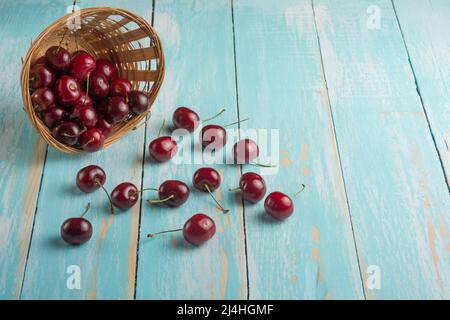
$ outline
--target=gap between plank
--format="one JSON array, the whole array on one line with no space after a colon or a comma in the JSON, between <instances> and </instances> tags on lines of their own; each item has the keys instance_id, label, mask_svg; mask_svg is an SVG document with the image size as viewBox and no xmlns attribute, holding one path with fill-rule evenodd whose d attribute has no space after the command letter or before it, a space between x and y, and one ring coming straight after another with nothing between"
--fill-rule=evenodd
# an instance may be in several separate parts
<instances>
[{"instance_id":1,"label":"gap between plank","mask_svg":"<svg viewBox=\"0 0 450 320\"><path fill-rule=\"evenodd\" d=\"M38 208L40 197L45 169L47 159L48 151L48 144L46 144L44 159L41 174L39 185L38 194L36 198L35 211L33 216L33 220L31 229L31 233L30 238L28 244L27 253L20 286L20 291L18 299L21 300L22 296L25 279L29 256L33 237L36 218L38 210ZM40 137L37 138L40 139Z\"/></svg>"},{"instance_id":2,"label":"gap between plank","mask_svg":"<svg viewBox=\"0 0 450 320\"><path fill-rule=\"evenodd\" d=\"M343 184L344 191L347 205L347 209L351 228L356 255L360 277L363 293L364 299L367 300L366 288L364 284L363 274L363 270L361 270L360 256L359 253L352 219L350 206L348 198L346 183L342 166L339 145L336 130L333 112L330 99L327 78L325 73L325 69L320 38L318 29L315 9L314 0L311 0L311 5L313 13L314 23L320 57L323 79L326 91L333 129L333 133L336 144L337 151L338 157L338 163Z\"/></svg>"},{"instance_id":3,"label":"gap between plank","mask_svg":"<svg viewBox=\"0 0 450 320\"><path fill-rule=\"evenodd\" d=\"M143 197L141 193L140 199L140 203L138 223L137 242L136 248L135 271L134 288L133 299L136 300L137 289L138 279L139 254L140 235L141 231L142 208L143 206ZM146 156L147 134L148 118L148 114L145 119L143 150L142 162L141 183L141 190L143 190L144 186L145 161ZM152 7L151 24L152 28L154 26L155 4L155 0L152 0ZM151 69L151 65L149 63L149 69ZM150 115L151 118L151 112Z\"/></svg>"},{"instance_id":4,"label":"gap between plank","mask_svg":"<svg viewBox=\"0 0 450 320\"><path fill-rule=\"evenodd\" d=\"M236 103L236 107L239 124L238 122L238 135L240 140L240 123L239 100L238 88L237 67L236 47L235 30L234 7L234 0L230 0L231 6L232 33L233 37L233 47L234 69L235 85ZM242 207L243 208L242 213L243 220L244 240L245 257L246 269L247 293L247 300L251 299L250 298L250 289L249 274L248 261L247 240L246 229L245 208L245 204L243 199L241 199ZM243 171L243 166L239 164L239 172L242 177Z\"/></svg>"},{"instance_id":5,"label":"gap between plank","mask_svg":"<svg viewBox=\"0 0 450 320\"><path fill-rule=\"evenodd\" d=\"M396 19L397 23L402 39L403 43L407 56L409 65L413 75L417 94L419 97L420 101L426 120L429 131L435 148L437 153L444 179L445 183L446 183L449 194L450 194L450 186L446 171L443 162L442 157L437 144L431 125L430 121L423 99L417 78L411 59L408 47L407 46L403 30L401 26L394 1L395 0L391 0L391 2Z\"/></svg>"}]
</instances>

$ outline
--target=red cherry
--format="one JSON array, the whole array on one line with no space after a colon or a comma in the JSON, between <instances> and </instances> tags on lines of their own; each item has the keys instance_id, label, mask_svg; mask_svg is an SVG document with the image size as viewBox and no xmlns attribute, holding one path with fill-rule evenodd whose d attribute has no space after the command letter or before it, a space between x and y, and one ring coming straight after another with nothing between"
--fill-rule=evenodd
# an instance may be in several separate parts
<instances>
[{"instance_id":1,"label":"red cherry","mask_svg":"<svg viewBox=\"0 0 450 320\"><path fill-rule=\"evenodd\" d=\"M100 129L105 137L106 138L110 137L114 132L114 129L111 123L104 119L104 117L100 116L98 119L97 123L96 128Z\"/></svg>"},{"instance_id":2,"label":"red cherry","mask_svg":"<svg viewBox=\"0 0 450 320\"><path fill-rule=\"evenodd\" d=\"M114 205L115 206L123 210L126 210L134 206L137 202L139 198L139 191L134 184L128 182L124 182L115 187L111 194L111 200Z\"/></svg>"},{"instance_id":3,"label":"red cherry","mask_svg":"<svg viewBox=\"0 0 450 320\"><path fill-rule=\"evenodd\" d=\"M216 227L214 221L210 217L205 214L201 213L197 213L188 220L186 222L183 228L183 235L186 241L193 245L198 246L206 242L213 237L216 231Z\"/></svg>"},{"instance_id":4,"label":"red cherry","mask_svg":"<svg viewBox=\"0 0 450 320\"><path fill-rule=\"evenodd\" d=\"M35 64L32 68L31 66L30 75L30 88L35 89L43 87L52 87L55 81L55 75L53 70L49 67L43 64Z\"/></svg>"},{"instance_id":5,"label":"red cherry","mask_svg":"<svg viewBox=\"0 0 450 320\"><path fill-rule=\"evenodd\" d=\"M269 215L278 220L283 220L289 217L293 212L294 206L293 208L293 203L291 198L285 194L280 192L272 192L266 197L264 204L265 210Z\"/></svg>"},{"instance_id":6,"label":"red cherry","mask_svg":"<svg viewBox=\"0 0 450 320\"><path fill-rule=\"evenodd\" d=\"M110 86L108 81L104 75L100 74L95 74L89 77L89 92L93 99L98 100L105 99L108 95L110 90Z\"/></svg>"},{"instance_id":7,"label":"red cherry","mask_svg":"<svg viewBox=\"0 0 450 320\"><path fill-rule=\"evenodd\" d=\"M242 198L247 201L251 203L255 203L261 200L264 196L266 192L266 187L264 179L259 175L255 173L251 172L247 172L241 176L238 189L240 190Z\"/></svg>"},{"instance_id":8,"label":"red cherry","mask_svg":"<svg viewBox=\"0 0 450 320\"><path fill-rule=\"evenodd\" d=\"M94 152L98 151L103 148L104 144L105 137L100 129L94 128L90 128L82 135L80 143L84 151L89 152Z\"/></svg>"},{"instance_id":9,"label":"red cherry","mask_svg":"<svg viewBox=\"0 0 450 320\"><path fill-rule=\"evenodd\" d=\"M79 100L82 95L80 86L77 81L73 77L67 76L61 76L56 82L54 88L56 99L61 105L67 107L74 106Z\"/></svg>"},{"instance_id":10,"label":"red cherry","mask_svg":"<svg viewBox=\"0 0 450 320\"><path fill-rule=\"evenodd\" d=\"M66 74L68 71L70 66L71 60L71 56L69 52L65 49L61 47L55 46L51 46L53 47L48 48L45 54L46 59L48 64L57 72L61 74Z\"/></svg>"},{"instance_id":11,"label":"red cherry","mask_svg":"<svg viewBox=\"0 0 450 320\"><path fill-rule=\"evenodd\" d=\"M161 200L148 200L149 203L163 203L170 207L178 207L185 203L188 200L190 192L189 188L184 182L176 180L168 180L163 182L158 189L159 199Z\"/></svg>"},{"instance_id":12,"label":"red cherry","mask_svg":"<svg viewBox=\"0 0 450 320\"><path fill-rule=\"evenodd\" d=\"M72 146L78 143L78 139L81 133L81 130L78 124L68 121L64 121L54 128L52 132L54 137L59 141L69 146Z\"/></svg>"},{"instance_id":13,"label":"red cherry","mask_svg":"<svg viewBox=\"0 0 450 320\"><path fill-rule=\"evenodd\" d=\"M250 139L245 139L238 141L233 147L233 154L235 163L239 164L243 164L248 163L255 159L259 156L259 148L255 141L254 141Z\"/></svg>"},{"instance_id":14,"label":"red cherry","mask_svg":"<svg viewBox=\"0 0 450 320\"><path fill-rule=\"evenodd\" d=\"M94 103L91 97L84 91L82 91L80 95L80 97L77 103L77 105L81 105L90 107L94 107Z\"/></svg>"},{"instance_id":15,"label":"red cherry","mask_svg":"<svg viewBox=\"0 0 450 320\"><path fill-rule=\"evenodd\" d=\"M226 130L224 127L217 125L208 125L203 127L200 134L200 140L204 149L207 147L212 150L217 150L221 148L226 144L227 140L227 135Z\"/></svg>"},{"instance_id":16,"label":"red cherry","mask_svg":"<svg viewBox=\"0 0 450 320\"><path fill-rule=\"evenodd\" d=\"M126 98L128 93L132 90L132 86L130 82L126 79L122 78L115 78L111 83L110 92L110 96L119 96L125 98Z\"/></svg>"},{"instance_id":17,"label":"red cherry","mask_svg":"<svg viewBox=\"0 0 450 320\"><path fill-rule=\"evenodd\" d=\"M46 57L45 56L41 56L32 63L33 67L35 65L42 64L46 65L47 63Z\"/></svg>"},{"instance_id":18,"label":"red cherry","mask_svg":"<svg viewBox=\"0 0 450 320\"><path fill-rule=\"evenodd\" d=\"M183 231L183 236L186 241L191 244L197 246L201 245L206 242L213 237L216 231L216 227L213 219L205 214L201 213L197 213L187 220L182 229L177 229L165 231L160 232L152 234L148 234L147 237L154 237L159 234Z\"/></svg>"},{"instance_id":19,"label":"red cherry","mask_svg":"<svg viewBox=\"0 0 450 320\"><path fill-rule=\"evenodd\" d=\"M117 97L112 97L108 100L107 111L105 115L106 119L112 123L116 123L124 121L127 117L129 113L129 105L126 103L124 98L116 96Z\"/></svg>"},{"instance_id":20,"label":"red cherry","mask_svg":"<svg viewBox=\"0 0 450 320\"><path fill-rule=\"evenodd\" d=\"M146 94L140 91L130 91L128 94L128 103L130 108L133 113L137 114L141 114L145 112L149 107L149 102L148 98Z\"/></svg>"},{"instance_id":21,"label":"red cherry","mask_svg":"<svg viewBox=\"0 0 450 320\"><path fill-rule=\"evenodd\" d=\"M184 129L190 132L192 132L196 130L200 122L200 118L198 114L192 110L186 107L178 107L173 114L172 120L175 128L180 129Z\"/></svg>"},{"instance_id":22,"label":"red cherry","mask_svg":"<svg viewBox=\"0 0 450 320\"><path fill-rule=\"evenodd\" d=\"M31 98L34 109L39 112L48 110L49 109L54 105L55 101L55 97L52 91L48 88L42 88L36 90L36 91L32 93Z\"/></svg>"},{"instance_id":23,"label":"red cherry","mask_svg":"<svg viewBox=\"0 0 450 320\"><path fill-rule=\"evenodd\" d=\"M164 136L155 139L150 143L149 147L150 155L151 159L155 160L159 162L165 162L171 159L177 152L178 146L177 148L177 143L172 137L168 136Z\"/></svg>"},{"instance_id":24,"label":"red cherry","mask_svg":"<svg viewBox=\"0 0 450 320\"><path fill-rule=\"evenodd\" d=\"M213 191L220 187L221 182L221 178L219 173L214 168L204 167L199 169L194 173L193 178L193 185L199 190L204 192Z\"/></svg>"},{"instance_id":25,"label":"red cherry","mask_svg":"<svg viewBox=\"0 0 450 320\"><path fill-rule=\"evenodd\" d=\"M92 237L93 229L91 223L86 219L83 216L87 213L90 208L90 204L88 204L84 213L79 217L70 218L64 221L60 229L60 233L63 240L68 243L72 245L77 245L82 244L88 241Z\"/></svg>"},{"instance_id":26,"label":"red cherry","mask_svg":"<svg viewBox=\"0 0 450 320\"><path fill-rule=\"evenodd\" d=\"M91 193L101 188L105 184L106 180L106 176L105 172L101 167L94 165L89 165L79 170L78 174L77 172L76 183L80 190L86 193Z\"/></svg>"},{"instance_id":27,"label":"red cherry","mask_svg":"<svg viewBox=\"0 0 450 320\"><path fill-rule=\"evenodd\" d=\"M212 192L220 187L221 182L221 178L219 173L215 169L207 167L198 169L193 176L193 184L195 188L203 192L208 192L217 205L220 210L224 213L228 213L230 210L223 208L223 207L214 196Z\"/></svg>"},{"instance_id":28,"label":"red cherry","mask_svg":"<svg viewBox=\"0 0 450 320\"><path fill-rule=\"evenodd\" d=\"M264 204L265 210L267 214L278 220L283 220L291 216L294 210L293 200L287 195L281 192L276 191L269 194L266 198ZM294 194L294 198L299 194L305 189L305 185L302 185L302 189Z\"/></svg>"},{"instance_id":29,"label":"red cherry","mask_svg":"<svg viewBox=\"0 0 450 320\"><path fill-rule=\"evenodd\" d=\"M94 108L88 106L78 105L74 107L74 108L71 115L71 118L76 120L83 126L87 128L91 128L96 126L98 119L97 113Z\"/></svg>"},{"instance_id":30,"label":"red cherry","mask_svg":"<svg viewBox=\"0 0 450 320\"><path fill-rule=\"evenodd\" d=\"M44 112L42 117L43 121L48 128L52 129L54 128L62 122L67 119L67 115L68 116L67 112L59 107L51 107L46 111Z\"/></svg>"},{"instance_id":31,"label":"red cherry","mask_svg":"<svg viewBox=\"0 0 450 320\"><path fill-rule=\"evenodd\" d=\"M73 56L70 66L69 74L80 82L86 81L88 75L92 73L96 68L96 61L94 57L88 53L84 52L79 52Z\"/></svg>"},{"instance_id":32,"label":"red cherry","mask_svg":"<svg viewBox=\"0 0 450 320\"><path fill-rule=\"evenodd\" d=\"M111 61L104 59L98 59L96 63L96 69L94 73L97 74L103 75L108 81L111 81L117 78L118 74L118 71L116 67Z\"/></svg>"}]
</instances>

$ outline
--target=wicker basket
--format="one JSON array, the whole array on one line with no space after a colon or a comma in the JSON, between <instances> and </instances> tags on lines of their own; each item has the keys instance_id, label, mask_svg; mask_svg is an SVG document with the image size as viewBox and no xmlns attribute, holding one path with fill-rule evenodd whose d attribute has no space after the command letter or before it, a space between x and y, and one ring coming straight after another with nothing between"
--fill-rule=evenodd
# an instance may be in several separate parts
<instances>
[{"instance_id":1,"label":"wicker basket","mask_svg":"<svg viewBox=\"0 0 450 320\"><path fill-rule=\"evenodd\" d=\"M108 59L117 66L120 76L128 79L133 84L133 90L142 90L148 94L150 105L153 105L163 80L165 67L163 51L159 37L147 21L137 15L121 9L108 7L85 8L75 13L80 15L80 29L71 31L68 23L75 21L74 14L69 14L61 18L45 29L32 44L24 60L21 75L21 82L23 101L26 111L34 126L46 142L58 150L68 153L84 153L82 149L65 145L61 143L53 137L51 132L40 119L33 109L29 85L29 78L30 68L35 60L44 55L46 50L51 46L60 44L71 52L78 50L85 50L97 58ZM146 113L131 117L128 121L115 125L113 135L106 139L105 148L117 141L141 122L150 111L150 107Z\"/></svg>"}]
</instances>

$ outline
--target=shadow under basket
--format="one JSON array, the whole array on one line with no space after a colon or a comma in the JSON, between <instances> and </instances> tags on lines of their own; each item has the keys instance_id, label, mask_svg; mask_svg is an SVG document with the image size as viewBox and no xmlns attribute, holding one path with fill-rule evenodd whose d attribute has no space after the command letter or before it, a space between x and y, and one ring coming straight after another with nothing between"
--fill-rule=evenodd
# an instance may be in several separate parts
<instances>
[{"instance_id":1,"label":"shadow under basket","mask_svg":"<svg viewBox=\"0 0 450 320\"><path fill-rule=\"evenodd\" d=\"M65 145L54 138L50 129L46 127L33 108L29 83L30 68L37 59L43 56L49 47L61 45L70 52L84 50L98 59L107 59L116 65L119 72L119 76L127 79L131 82L134 90L140 90L146 93L149 99L150 106L145 113L131 116L127 121L114 125L114 134L106 139L103 147L107 147L116 142L146 118L155 100L163 81L165 66L163 50L159 37L148 22L141 17L122 9L107 7L97 7L84 9L62 17L44 30L32 44L23 62L21 77L22 96L25 109L33 125L46 142L58 150L67 153L85 153L81 148Z\"/></svg>"}]
</instances>

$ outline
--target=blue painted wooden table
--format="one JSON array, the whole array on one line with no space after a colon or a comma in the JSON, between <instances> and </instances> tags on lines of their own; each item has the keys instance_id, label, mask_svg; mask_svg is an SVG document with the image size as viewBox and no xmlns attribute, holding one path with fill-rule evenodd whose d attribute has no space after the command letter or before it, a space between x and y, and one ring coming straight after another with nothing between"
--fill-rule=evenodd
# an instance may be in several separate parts
<instances>
[{"instance_id":1,"label":"blue painted wooden table","mask_svg":"<svg viewBox=\"0 0 450 320\"><path fill-rule=\"evenodd\" d=\"M30 43L47 25L65 13L70 1L10 0L0 2L0 129L0 298L7 299L295 299L450 299L450 200L449 195L450 149L450 3L446 0L345 0L263 0L153 0L85 0L79 6L119 6L139 14L151 21L162 39L167 61L166 77L149 123L100 153L82 156L66 155L46 146L36 133L22 109L19 79L21 56L25 56ZM265 219L261 205L244 204L228 188L235 187L242 172L256 169L248 166L216 165L225 180L217 195L231 213L223 216L207 196L194 192L187 205L174 210L142 203L128 212L110 216L102 194L80 195L73 184L77 170L90 163L101 165L108 172L108 189L125 180L141 186L157 186L168 177L189 181L194 171L203 164L155 165L149 162L147 146L161 123L180 105L192 106L204 117L223 107L228 108L219 122L224 124L250 116L240 129L267 129L276 139L277 170L264 175L270 190L293 192L304 182L308 187L296 201L295 215L281 224ZM147 240L146 233L179 226L194 212L208 212L217 222L217 235L203 247L189 248L177 234ZM93 239L81 247L68 247L58 238L61 221L80 212L89 200L94 205L90 217L94 227ZM80 287L67 285L76 270L80 276Z\"/></svg>"}]
</instances>

